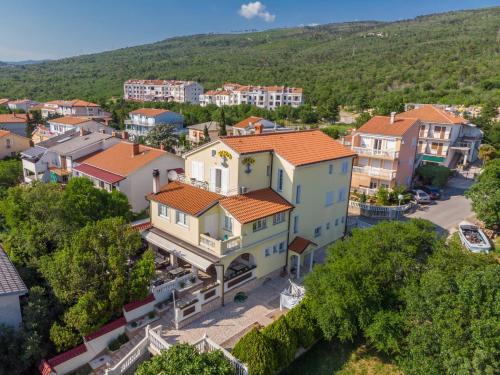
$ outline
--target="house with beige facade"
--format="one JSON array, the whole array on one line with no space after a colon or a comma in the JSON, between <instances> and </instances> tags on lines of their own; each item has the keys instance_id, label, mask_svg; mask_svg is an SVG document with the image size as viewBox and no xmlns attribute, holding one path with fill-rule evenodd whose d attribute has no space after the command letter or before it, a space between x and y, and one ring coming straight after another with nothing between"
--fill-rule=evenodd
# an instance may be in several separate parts
<instances>
[{"instance_id":1,"label":"house with beige facade","mask_svg":"<svg viewBox=\"0 0 500 375\"><path fill-rule=\"evenodd\" d=\"M12 132L21 136L26 136L27 118L27 114L13 113L11 114L0 114L0 129L7 130Z\"/></svg>"},{"instance_id":2,"label":"house with beige facade","mask_svg":"<svg viewBox=\"0 0 500 375\"><path fill-rule=\"evenodd\" d=\"M0 130L0 159L3 159L7 157L14 157L23 151L31 147L31 139L27 138L6 130Z\"/></svg>"},{"instance_id":3,"label":"house with beige facade","mask_svg":"<svg viewBox=\"0 0 500 375\"><path fill-rule=\"evenodd\" d=\"M148 197L151 203L151 228L143 233L143 237L159 252L168 255L171 266L189 268L196 273L201 272L219 286L219 295L231 293L244 285L253 286L266 278L286 271L299 278L312 269L315 252L344 236L352 163L355 153L318 130L243 136L222 137L185 154L185 174L176 175L165 185L161 185L156 174L153 180L153 192Z\"/></svg>"},{"instance_id":4,"label":"house with beige facade","mask_svg":"<svg viewBox=\"0 0 500 375\"><path fill-rule=\"evenodd\" d=\"M43 118L47 118L51 116L76 116L94 118L102 118L110 115L106 112L105 112L99 104L94 103L78 99L73 100L58 100L46 102L34 107L34 109L39 109Z\"/></svg>"},{"instance_id":5,"label":"house with beige facade","mask_svg":"<svg viewBox=\"0 0 500 375\"><path fill-rule=\"evenodd\" d=\"M375 116L357 130L350 135L350 147L358 155L354 162L351 189L373 195L379 187L390 188L398 186L410 187L415 164L416 150L420 121L415 118L397 118L395 112L390 116Z\"/></svg>"},{"instance_id":6,"label":"house with beige facade","mask_svg":"<svg viewBox=\"0 0 500 375\"><path fill-rule=\"evenodd\" d=\"M151 190L151 174L154 170L158 170L160 183L167 183L167 174L169 170L178 170L184 168L184 160L180 157L165 151L124 140L106 149L86 157L75 160L76 165L72 171L72 175L90 178L96 187L111 191L116 189L126 195L133 211L139 212L147 207L149 203L146 197Z\"/></svg>"}]
</instances>

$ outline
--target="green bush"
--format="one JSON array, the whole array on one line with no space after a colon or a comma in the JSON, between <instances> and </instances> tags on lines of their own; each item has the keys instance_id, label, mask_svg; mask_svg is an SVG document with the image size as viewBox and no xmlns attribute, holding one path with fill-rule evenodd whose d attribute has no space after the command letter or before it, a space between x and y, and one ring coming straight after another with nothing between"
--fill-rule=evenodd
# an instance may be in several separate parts
<instances>
[{"instance_id":1,"label":"green bush","mask_svg":"<svg viewBox=\"0 0 500 375\"><path fill-rule=\"evenodd\" d=\"M291 327L295 333L298 340L299 347L308 348L321 337L321 332L316 322L313 317L307 304L307 300L305 300L292 309L285 315L285 319L289 327Z\"/></svg>"},{"instance_id":2,"label":"green bush","mask_svg":"<svg viewBox=\"0 0 500 375\"><path fill-rule=\"evenodd\" d=\"M279 360L276 352L273 346L275 344L268 337L254 328L239 340L235 346L232 352L233 355L248 366L249 370L249 375L271 375L275 373L279 367Z\"/></svg>"},{"instance_id":3,"label":"green bush","mask_svg":"<svg viewBox=\"0 0 500 375\"><path fill-rule=\"evenodd\" d=\"M419 176L423 184L436 186L441 188L445 186L452 173L450 169L443 166L427 164L417 168L416 174Z\"/></svg>"},{"instance_id":4,"label":"green bush","mask_svg":"<svg viewBox=\"0 0 500 375\"><path fill-rule=\"evenodd\" d=\"M283 316L262 330L262 334L268 337L269 340L273 343L273 347L276 353L280 367L286 367L294 360L298 347L298 341L296 333L288 324L284 316Z\"/></svg>"},{"instance_id":5,"label":"green bush","mask_svg":"<svg viewBox=\"0 0 500 375\"><path fill-rule=\"evenodd\" d=\"M108 349L111 351L115 351L119 349L121 346L129 341L129 339L125 332L120 335L115 339L108 345Z\"/></svg>"}]
</instances>

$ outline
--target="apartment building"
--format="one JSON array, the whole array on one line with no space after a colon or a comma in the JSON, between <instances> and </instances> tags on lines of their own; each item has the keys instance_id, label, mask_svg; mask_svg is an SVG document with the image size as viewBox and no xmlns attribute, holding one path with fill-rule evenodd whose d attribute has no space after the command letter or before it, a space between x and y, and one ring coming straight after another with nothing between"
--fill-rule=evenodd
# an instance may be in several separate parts
<instances>
[{"instance_id":1,"label":"apartment building","mask_svg":"<svg viewBox=\"0 0 500 375\"><path fill-rule=\"evenodd\" d=\"M416 150L420 121L414 118L397 118L395 112L389 116L375 116L356 131L350 135L350 147L358 156L354 162L351 189L373 195L379 187L391 188L398 186L410 187L415 164Z\"/></svg>"},{"instance_id":2,"label":"apartment building","mask_svg":"<svg viewBox=\"0 0 500 375\"><path fill-rule=\"evenodd\" d=\"M63 100L58 100L46 102L34 107L35 109L39 109L43 118L47 118L50 116L76 116L94 118L101 118L109 116L109 114L103 110L99 104L77 99L69 101Z\"/></svg>"},{"instance_id":3,"label":"apartment building","mask_svg":"<svg viewBox=\"0 0 500 375\"><path fill-rule=\"evenodd\" d=\"M223 87L216 90L211 90L200 96L200 104L203 106L214 104L218 106L247 104L266 109L275 109L281 106L286 105L297 107L301 105L304 101L302 88L279 86L248 86L232 83L225 83Z\"/></svg>"},{"instance_id":4,"label":"apartment building","mask_svg":"<svg viewBox=\"0 0 500 375\"><path fill-rule=\"evenodd\" d=\"M223 294L253 280L257 282L286 270L298 278L312 269L315 250L324 248L344 235L352 163L355 153L334 141L319 130L297 132L223 137L185 154L185 172L162 187L154 176L153 193L148 197L151 202L151 228L142 235L158 251L169 254L171 265L182 265L201 272L218 283Z\"/></svg>"},{"instance_id":5,"label":"apartment building","mask_svg":"<svg viewBox=\"0 0 500 375\"><path fill-rule=\"evenodd\" d=\"M169 110L150 108L140 108L129 113L129 119L124 121L126 130L130 135L132 140L137 137L146 136L155 126L165 124L171 125L175 128L177 133L182 132L184 119L181 114Z\"/></svg>"},{"instance_id":6,"label":"apartment building","mask_svg":"<svg viewBox=\"0 0 500 375\"><path fill-rule=\"evenodd\" d=\"M192 81L170 80L132 80L125 81L124 86L124 100L145 101L170 101L182 103L189 103L198 104L200 96L203 92L203 86L197 82Z\"/></svg>"},{"instance_id":7,"label":"apartment building","mask_svg":"<svg viewBox=\"0 0 500 375\"><path fill-rule=\"evenodd\" d=\"M102 151L89 156L76 160L77 166L73 168L73 176L82 176L91 179L96 187L111 191L116 189L126 195L134 212L139 212L147 207L149 203L146 199L146 195L151 191L151 174L153 170L158 170L160 183L167 183L167 170L183 169L185 161L180 157L165 151L127 141L122 141Z\"/></svg>"},{"instance_id":8,"label":"apartment building","mask_svg":"<svg viewBox=\"0 0 500 375\"><path fill-rule=\"evenodd\" d=\"M419 136L417 153L418 157L417 163L432 163L442 165L450 168L454 168L458 165L462 164L464 165L473 162L477 159L479 149L483 136L483 132L476 126L465 119L443 108L440 108L434 105L427 104L423 105L416 105L415 108L397 115L396 117L401 119L406 118L416 118L420 120Z\"/></svg>"},{"instance_id":9,"label":"apartment building","mask_svg":"<svg viewBox=\"0 0 500 375\"><path fill-rule=\"evenodd\" d=\"M54 135L58 135L63 134L69 131L74 130L78 131L82 129L89 132L103 132L111 134L112 133L112 129L93 119L89 117L66 116L48 120L46 128L50 134Z\"/></svg>"}]
</instances>

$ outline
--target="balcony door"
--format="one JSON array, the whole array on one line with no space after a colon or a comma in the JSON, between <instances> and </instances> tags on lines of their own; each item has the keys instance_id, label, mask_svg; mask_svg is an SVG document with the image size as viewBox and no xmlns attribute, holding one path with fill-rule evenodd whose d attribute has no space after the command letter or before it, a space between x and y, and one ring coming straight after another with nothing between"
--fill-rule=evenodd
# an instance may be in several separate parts
<instances>
[{"instance_id":1,"label":"balcony door","mask_svg":"<svg viewBox=\"0 0 500 375\"><path fill-rule=\"evenodd\" d=\"M376 150L381 150L382 148L382 140L380 139L374 139L374 147L372 147Z\"/></svg>"},{"instance_id":2,"label":"balcony door","mask_svg":"<svg viewBox=\"0 0 500 375\"><path fill-rule=\"evenodd\" d=\"M211 167L210 184L210 191L217 192L222 194L226 194L229 190L229 170L225 168Z\"/></svg>"}]
</instances>

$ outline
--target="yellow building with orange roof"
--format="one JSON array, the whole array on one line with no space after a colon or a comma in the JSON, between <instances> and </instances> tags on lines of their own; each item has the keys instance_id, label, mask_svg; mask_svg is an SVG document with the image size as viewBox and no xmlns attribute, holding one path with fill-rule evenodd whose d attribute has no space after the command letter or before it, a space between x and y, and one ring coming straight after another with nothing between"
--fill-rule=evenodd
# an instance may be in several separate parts
<instances>
[{"instance_id":1,"label":"yellow building with orange roof","mask_svg":"<svg viewBox=\"0 0 500 375\"><path fill-rule=\"evenodd\" d=\"M19 135L7 130L0 130L0 159L3 159L7 157L13 157L25 150L31 147L31 140L28 138Z\"/></svg>"}]
</instances>

